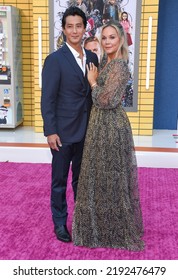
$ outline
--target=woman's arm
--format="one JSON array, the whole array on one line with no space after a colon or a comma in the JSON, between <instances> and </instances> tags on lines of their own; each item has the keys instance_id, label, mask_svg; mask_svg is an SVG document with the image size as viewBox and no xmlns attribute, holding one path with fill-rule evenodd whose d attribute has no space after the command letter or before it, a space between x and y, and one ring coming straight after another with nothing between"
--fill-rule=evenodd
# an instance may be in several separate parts
<instances>
[{"instance_id":1,"label":"woman's arm","mask_svg":"<svg viewBox=\"0 0 178 280\"><path fill-rule=\"evenodd\" d=\"M117 106L121 101L122 97L125 92L127 83L129 79L129 70L126 62L118 59L113 61L113 63L110 63L106 79L103 85L99 86L98 84L94 85L92 91L92 96L94 105L102 109L111 109L117 107Z\"/></svg>"}]
</instances>

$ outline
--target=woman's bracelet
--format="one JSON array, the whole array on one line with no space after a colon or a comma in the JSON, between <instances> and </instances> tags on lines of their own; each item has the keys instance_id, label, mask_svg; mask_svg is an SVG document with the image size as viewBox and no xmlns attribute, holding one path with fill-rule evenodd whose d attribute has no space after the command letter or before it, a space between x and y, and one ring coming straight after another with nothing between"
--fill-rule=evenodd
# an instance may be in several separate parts
<instances>
[{"instance_id":1,"label":"woman's bracelet","mask_svg":"<svg viewBox=\"0 0 178 280\"><path fill-rule=\"evenodd\" d=\"M96 82L92 84L91 87L92 88L96 85L98 84Z\"/></svg>"}]
</instances>

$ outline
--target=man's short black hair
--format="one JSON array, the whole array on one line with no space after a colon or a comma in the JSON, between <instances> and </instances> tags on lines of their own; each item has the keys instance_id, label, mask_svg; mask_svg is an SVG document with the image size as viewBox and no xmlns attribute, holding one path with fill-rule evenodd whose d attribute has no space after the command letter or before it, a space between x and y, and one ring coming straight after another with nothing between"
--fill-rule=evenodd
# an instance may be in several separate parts
<instances>
[{"instance_id":1,"label":"man's short black hair","mask_svg":"<svg viewBox=\"0 0 178 280\"><path fill-rule=\"evenodd\" d=\"M87 22L86 16L84 12L79 8L75 6L70 6L72 7L67 8L63 15L62 22L62 27L65 28L66 21L66 17L69 16L73 16L77 15L81 17L83 20L84 28L86 28Z\"/></svg>"}]
</instances>

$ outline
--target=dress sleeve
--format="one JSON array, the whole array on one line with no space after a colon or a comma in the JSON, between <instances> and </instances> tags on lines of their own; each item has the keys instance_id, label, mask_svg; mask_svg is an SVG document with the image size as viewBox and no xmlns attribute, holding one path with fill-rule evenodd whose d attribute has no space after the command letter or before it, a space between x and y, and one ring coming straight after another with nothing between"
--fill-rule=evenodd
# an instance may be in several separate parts
<instances>
[{"instance_id":1,"label":"dress sleeve","mask_svg":"<svg viewBox=\"0 0 178 280\"><path fill-rule=\"evenodd\" d=\"M101 73L98 78L98 85L93 88L92 93L92 97L94 105L99 108L104 109L111 109L117 107L117 105L122 102L121 101L122 97L125 92L127 83L129 79L129 71L128 66L126 62L122 60L116 60L109 64L108 66L107 73L105 74Z\"/></svg>"}]
</instances>

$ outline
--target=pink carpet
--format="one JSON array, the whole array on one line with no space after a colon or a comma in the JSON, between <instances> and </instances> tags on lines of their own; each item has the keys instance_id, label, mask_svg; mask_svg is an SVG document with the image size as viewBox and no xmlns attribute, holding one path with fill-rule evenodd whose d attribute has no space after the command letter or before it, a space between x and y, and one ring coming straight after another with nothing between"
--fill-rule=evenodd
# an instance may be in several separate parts
<instances>
[{"instance_id":1,"label":"pink carpet","mask_svg":"<svg viewBox=\"0 0 178 280\"><path fill-rule=\"evenodd\" d=\"M0 163L0 259L3 260L65 260L101 260L99 259L108 260L154 260L156 259L163 260L167 259L172 260L178 259L178 169L139 168L139 181L145 231L144 238L146 244L144 252L133 252L116 249L108 249L102 248L92 249L76 247L71 243L66 244L57 240L53 232L53 224L51 219L50 204L50 184L51 170L49 164L7 163ZM71 175L70 173L68 185L69 217L68 226L71 232L72 214L74 205L71 187Z\"/></svg>"}]
</instances>

